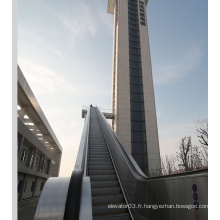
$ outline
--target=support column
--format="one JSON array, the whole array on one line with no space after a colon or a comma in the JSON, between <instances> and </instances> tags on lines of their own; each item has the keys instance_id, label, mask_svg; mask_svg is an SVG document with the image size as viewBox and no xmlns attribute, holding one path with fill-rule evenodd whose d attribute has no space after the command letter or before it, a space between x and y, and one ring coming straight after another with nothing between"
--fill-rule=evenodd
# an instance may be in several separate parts
<instances>
[{"instance_id":1,"label":"support column","mask_svg":"<svg viewBox=\"0 0 220 220\"><path fill-rule=\"evenodd\" d=\"M36 147L34 150L33 156L34 154L33 161L33 162L30 168L33 169L34 163L37 153L38 149Z\"/></svg>"},{"instance_id":2,"label":"support column","mask_svg":"<svg viewBox=\"0 0 220 220\"><path fill-rule=\"evenodd\" d=\"M43 163L45 159L45 155L41 155L38 167L38 171L41 172L42 170L42 163Z\"/></svg>"},{"instance_id":3,"label":"support column","mask_svg":"<svg viewBox=\"0 0 220 220\"><path fill-rule=\"evenodd\" d=\"M47 168L46 173L47 174L49 174L50 170L51 160L48 160L47 163L47 165L46 170Z\"/></svg>"},{"instance_id":4,"label":"support column","mask_svg":"<svg viewBox=\"0 0 220 220\"><path fill-rule=\"evenodd\" d=\"M33 154L33 148L30 148L30 150L26 164L26 167L29 168L30 166L31 158Z\"/></svg>"},{"instance_id":5,"label":"support column","mask_svg":"<svg viewBox=\"0 0 220 220\"><path fill-rule=\"evenodd\" d=\"M24 188L26 180L27 174L24 173L24 176L23 181L21 186L21 190L18 197L18 201L21 201L22 199Z\"/></svg>"},{"instance_id":6,"label":"support column","mask_svg":"<svg viewBox=\"0 0 220 220\"><path fill-rule=\"evenodd\" d=\"M37 179L38 179L36 175L35 177L35 184L32 196L34 198L35 197L35 193L37 186Z\"/></svg>"},{"instance_id":7,"label":"support column","mask_svg":"<svg viewBox=\"0 0 220 220\"><path fill-rule=\"evenodd\" d=\"M18 139L19 139L18 142L18 155L17 155L19 159L23 148L24 136L21 135Z\"/></svg>"}]
</instances>

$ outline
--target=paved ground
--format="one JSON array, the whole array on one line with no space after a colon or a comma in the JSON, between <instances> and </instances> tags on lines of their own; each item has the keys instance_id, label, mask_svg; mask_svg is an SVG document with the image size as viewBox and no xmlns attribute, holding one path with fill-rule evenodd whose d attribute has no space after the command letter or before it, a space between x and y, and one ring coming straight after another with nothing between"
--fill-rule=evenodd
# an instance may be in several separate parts
<instances>
[{"instance_id":1,"label":"paved ground","mask_svg":"<svg viewBox=\"0 0 220 220\"><path fill-rule=\"evenodd\" d=\"M24 201L18 202L18 220L34 220L34 217L38 202L39 198L38 196L37 198Z\"/></svg>"}]
</instances>

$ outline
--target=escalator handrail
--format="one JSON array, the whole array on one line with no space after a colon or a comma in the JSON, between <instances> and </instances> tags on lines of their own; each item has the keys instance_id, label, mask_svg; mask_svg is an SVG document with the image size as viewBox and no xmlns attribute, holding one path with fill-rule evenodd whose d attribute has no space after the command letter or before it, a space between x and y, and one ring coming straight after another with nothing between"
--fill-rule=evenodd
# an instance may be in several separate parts
<instances>
[{"instance_id":1,"label":"escalator handrail","mask_svg":"<svg viewBox=\"0 0 220 220\"><path fill-rule=\"evenodd\" d=\"M76 161L74 169L71 176L68 191L65 209L64 220L79 219L80 207L81 196L82 186L83 176L87 176L87 155L88 145L89 135L90 115L90 108L92 107L89 107L85 116L85 119L84 126L79 147Z\"/></svg>"},{"instance_id":2,"label":"escalator handrail","mask_svg":"<svg viewBox=\"0 0 220 220\"><path fill-rule=\"evenodd\" d=\"M74 169L71 176L70 180L69 185L66 202L64 216L64 220L66 220L79 219L80 207L81 195L82 181L83 175L83 171L81 170Z\"/></svg>"},{"instance_id":3,"label":"escalator handrail","mask_svg":"<svg viewBox=\"0 0 220 220\"><path fill-rule=\"evenodd\" d=\"M124 146L120 141L118 136L117 135L113 130L110 125L107 121L103 114L100 110L101 109L97 108L98 111L100 116L101 116L108 130L115 141L119 150L120 150L125 158L125 159L128 164L128 165L132 171L132 172L136 178L141 179L146 179L147 177L142 171L139 167L136 162L131 155L132 154L129 154L127 150Z\"/></svg>"},{"instance_id":4,"label":"escalator handrail","mask_svg":"<svg viewBox=\"0 0 220 220\"><path fill-rule=\"evenodd\" d=\"M87 174L87 154L88 144L89 134L90 116L90 106L87 110L87 112L85 118L84 126L83 130L79 147L77 156L75 165L74 170L76 169L80 169L82 170L84 174L83 176L86 176Z\"/></svg>"},{"instance_id":5,"label":"escalator handrail","mask_svg":"<svg viewBox=\"0 0 220 220\"><path fill-rule=\"evenodd\" d=\"M103 114L97 106L97 108L103 120L111 135L114 139L116 141L117 145L122 152L125 157L127 162L129 166L132 170L132 172L138 179L143 181L146 180L156 179L165 178L176 177L174 176L190 175L195 174L204 173L208 172L208 168L204 168L196 170L183 172L184 173L176 173L162 176L148 177L145 175L139 167L138 165L131 155L125 147L120 141L118 136L107 121Z\"/></svg>"}]
</instances>

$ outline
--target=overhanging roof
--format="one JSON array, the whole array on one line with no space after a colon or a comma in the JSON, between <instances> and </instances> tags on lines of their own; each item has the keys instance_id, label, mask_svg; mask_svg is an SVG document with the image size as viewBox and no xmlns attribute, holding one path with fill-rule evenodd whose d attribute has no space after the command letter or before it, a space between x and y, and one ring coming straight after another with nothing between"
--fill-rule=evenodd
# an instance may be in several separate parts
<instances>
[{"instance_id":1,"label":"overhanging roof","mask_svg":"<svg viewBox=\"0 0 220 220\"><path fill-rule=\"evenodd\" d=\"M57 151L61 151L62 153L62 148L48 121L41 108L31 89L18 65L17 70L18 77L17 75L18 87L18 102L21 106L20 107L24 108L28 116L33 120L30 122L34 122L34 126L35 125L40 128L41 133L44 133L41 135L45 136L50 143ZM22 116L22 120L28 127L30 123L25 123L24 120ZM27 121L28 122L28 119L26 119Z\"/></svg>"}]
</instances>

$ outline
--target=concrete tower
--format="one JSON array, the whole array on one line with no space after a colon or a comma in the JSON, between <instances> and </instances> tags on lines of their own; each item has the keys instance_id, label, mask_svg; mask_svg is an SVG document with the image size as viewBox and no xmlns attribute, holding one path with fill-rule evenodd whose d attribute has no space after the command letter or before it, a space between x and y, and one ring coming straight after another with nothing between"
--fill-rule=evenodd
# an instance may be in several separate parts
<instances>
[{"instance_id":1,"label":"concrete tower","mask_svg":"<svg viewBox=\"0 0 220 220\"><path fill-rule=\"evenodd\" d=\"M151 62L148 32L146 12L146 5L149 0L108 0L108 13L114 14L113 56L112 87L112 106L115 116L114 120L112 122L112 126L122 142L145 173L157 170L161 168L160 161L160 155L157 124L152 73Z\"/></svg>"}]
</instances>

